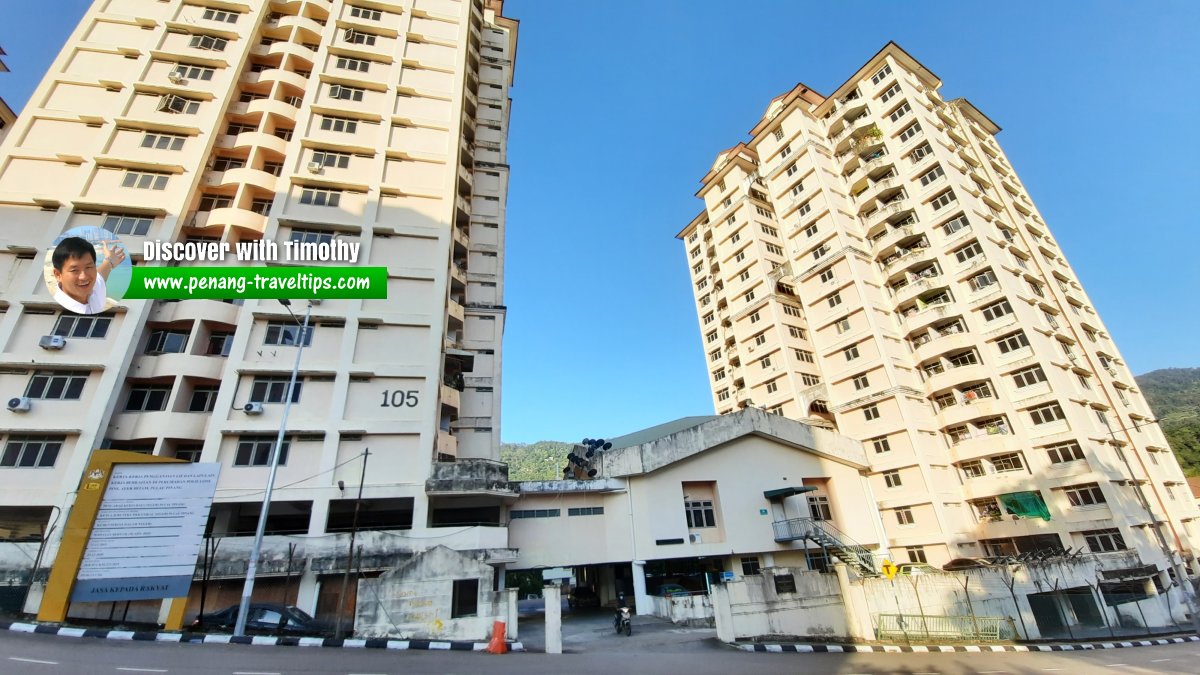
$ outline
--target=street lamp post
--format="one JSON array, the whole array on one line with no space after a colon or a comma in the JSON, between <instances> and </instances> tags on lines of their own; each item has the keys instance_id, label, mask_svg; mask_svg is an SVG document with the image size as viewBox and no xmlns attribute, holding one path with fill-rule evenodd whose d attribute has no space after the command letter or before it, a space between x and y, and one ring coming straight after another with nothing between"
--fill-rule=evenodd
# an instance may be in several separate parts
<instances>
[{"instance_id":1,"label":"street lamp post","mask_svg":"<svg viewBox=\"0 0 1200 675\"><path fill-rule=\"evenodd\" d=\"M277 437L269 459L270 471L248 564L245 580L234 631L235 636L244 636L249 607L253 590L267 520L289 415L293 400L293 394L296 385L302 352L307 340L310 319L313 303L309 302L297 341L297 353L286 394L284 407ZM286 307L290 307L290 302L285 300L279 300Z\"/></svg>"}]
</instances>

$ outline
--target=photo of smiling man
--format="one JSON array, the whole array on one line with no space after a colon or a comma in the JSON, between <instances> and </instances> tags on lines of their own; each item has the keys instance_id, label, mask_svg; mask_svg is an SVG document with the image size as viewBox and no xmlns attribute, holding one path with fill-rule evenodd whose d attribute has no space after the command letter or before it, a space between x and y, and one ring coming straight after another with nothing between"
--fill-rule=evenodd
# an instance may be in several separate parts
<instances>
[{"instance_id":1,"label":"photo of smiling man","mask_svg":"<svg viewBox=\"0 0 1200 675\"><path fill-rule=\"evenodd\" d=\"M54 300L68 310L82 314L96 314L104 311L108 303L107 281L111 273L126 257L124 249L119 244L101 241L101 255L98 259L96 247L83 237L71 236L63 239L55 248L52 256L53 274L58 289L54 292Z\"/></svg>"}]
</instances>

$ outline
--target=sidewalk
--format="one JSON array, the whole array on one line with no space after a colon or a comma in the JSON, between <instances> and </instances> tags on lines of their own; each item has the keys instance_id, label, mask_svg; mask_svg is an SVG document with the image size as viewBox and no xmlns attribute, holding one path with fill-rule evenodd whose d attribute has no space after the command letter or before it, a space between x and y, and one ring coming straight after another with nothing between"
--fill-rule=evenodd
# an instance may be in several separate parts
<instances>
[{"instance_id":1,"label":"sidewalk","mask_svg":"<svg viewBox=\"0 0 1200 675\"><path fill-rule=\"evenodd\" d=\"M1190 642L1200 642L1200 636L1188 633L1167 637L1120 641L1114 640L1098 642L1063 642L1016 644L960 645L839 644L792 643L786 642L757 643L739 642L729 646L745 651L758 652L834 653L905 652L926 653L949 652L1046 652L1111 649L1161 645Z\"/></svg>"}]
</instances>

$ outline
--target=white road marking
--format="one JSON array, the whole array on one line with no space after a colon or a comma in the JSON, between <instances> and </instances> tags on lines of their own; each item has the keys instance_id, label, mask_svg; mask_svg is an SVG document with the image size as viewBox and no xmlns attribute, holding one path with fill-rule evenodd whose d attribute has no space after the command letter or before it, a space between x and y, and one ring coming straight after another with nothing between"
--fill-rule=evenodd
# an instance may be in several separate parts
<instances>
[{"instance_id":1,"label":"white road marking","mask_svg":"<svg viewBox=\"0 0 1200 675\"><path fill-rule=\"evenodd\" d=\"M1168 658L1166 659L1161 659L1153 660L1150 662L1161 662L1168 661L1172 660Z\"/></svg>"},{"instance_id":2,"label":"white road marking","mask_svg":"<svg viewBox=\"0 0 1200 675\"><path fill-rule=\"evenodd\" d=\"M993 671L978 671L980 675L986 674L989 673L1007 673L1011 671L995 670Z\"/></svg>"},{"instance_id":3,"label":"white road marking","mask_svg":"<svg viewBox=\"0 0 1200 675\"><path fill-rule=\"evenodd\" d=\"M116 667L116 670L122 671L137 672L147 672L164 673L169 671L166 669L136 668L130 667Z\"/></svg>"},{"instance_id":4,"label":"white road marking","mask_svg":"<svg viewBox=\"0 0 1200 675\"><path fill-rule=\"evenodd\" d=\"M1123 663L1116 663L1114 664L1108 664L1104 667L1117 667L1126 666L1129 664Z\"/></svg>"},{"instance_id":5,"label":"white road marking","mask_svg":"<svg viewBox=\"0 0 1200 675\"><path fill-rule=\"evenodd\" d=\"M1059 668L1044 668L1041 670L1046 671L1060 671L1064 669Z\"/></svg>"},{"instance_id":6,"label":"white road marking","mask_svg":"<svg viewBox=\"0 0 1200 675\"><path fill-rule=\"evenodd\" d=\"M48 665L58 665L58 662L25 658L15 657L7 657L11 660L22 662L31 663L43 664Z\"/></svg>"},{"instance_id":7,"label":"white road marking","mask_svg":"<svg viewBox=\"0 0 1200 675\"><path fill-rule=\"evenodd\" d=\"M277 672L265 672L243 671L235 671L232 675L282 675Z\"/></svg>"}]
</instances>

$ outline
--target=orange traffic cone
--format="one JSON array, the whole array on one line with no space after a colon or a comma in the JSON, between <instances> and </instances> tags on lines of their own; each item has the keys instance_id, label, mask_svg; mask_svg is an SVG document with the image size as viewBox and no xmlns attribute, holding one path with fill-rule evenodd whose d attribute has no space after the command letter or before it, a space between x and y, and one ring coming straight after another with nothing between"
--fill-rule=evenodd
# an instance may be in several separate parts
<instances>
[{"instance_id":1,"label":"orange traffic cone","mask_svg":"<svg viewBox=\"0 0 1200 675\"><path fill-rule=\"evenodd\" d=\"M506 623L502 621L495 621L493 625L493 630L491 639L488 646L485 651L492 654L504 654L508 652L506 640Z\"/></svg>"}]
</instances>

